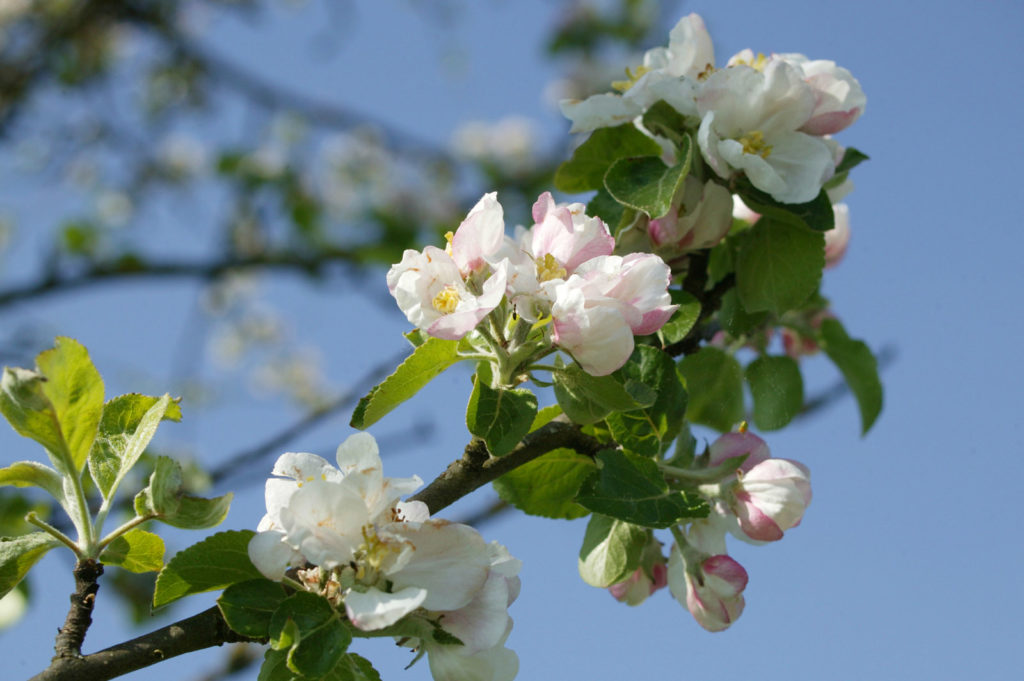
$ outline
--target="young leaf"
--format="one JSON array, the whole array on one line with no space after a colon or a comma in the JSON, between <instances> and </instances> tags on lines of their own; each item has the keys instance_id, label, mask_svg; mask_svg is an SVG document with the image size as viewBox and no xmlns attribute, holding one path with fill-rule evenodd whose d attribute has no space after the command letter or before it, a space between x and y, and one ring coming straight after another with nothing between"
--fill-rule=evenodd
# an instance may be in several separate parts
<instances>
[{"instance_id":1,"label":"young leaf","mask_svg":"<svg viewBox=\"0 0 1024 681\"><path fill-rule=\"evenodd\" d=\"M136 513L140 516L152 517L172 526L184 529L204 529L218 525L227 515L233 495L232 493L210 499L191 496L184 493L182 474L180 464L167 457L158 457L148 486L136 495L134 502Z\"/></svg>"},{"instance_id":2,"label":"young leaf","mask_svg":"<svg viewBox=\"0 0 1024 681\"><path fill-rule=\"evenodd\" d=\"M490 364L481 362L474 378L474 386L467 406L466 421L469 432L483 439L492 456L500 457L511 452L528 432L537 413L537 397L527 389L495 389L490 386L491 376Z\"/></svg>"},{"instance_id":3,"label":"young leaf","mask_svg":"<svg viewBox=\"0 0 1024 681\"><path fill-rule=\"evenodd\" d=\"M682 147L683 161L669 168L657 155L620 159L611 165L604 177L604 185L611 196L624 205L642 211L652 218L658 218L667 214L670 209L672 200L689 171L690 163L690 147L688 138L684 138Z\"/></svg>"},{"instance_id":4,"label":"young leaf","mask_svg":"<svg viewBox=\"0 0 1024 681\"><path fill-rule=\"evenodd\" d=\"M616 160L629 157L658 155L661 147L655 141L640 131L630 122L616 127L596 129L587 140L576 149L569 161L562 163L557 170L554 180L556 189L568 193L579 193L602 188L603 179L608 169Z\"/></svg>"},{"instance_id":5,"label":"young leaf","mask_svg":"<svg viewBox=\"0 0 1024 681\"><path fill-rule=\"evenodd\" d=\"M7 485L19 487L34 486L42 488L62 504L65 505L65 497L62 486L62 478L56 471L40 463L33 461L20 461L0 469L0 486Z\"/></svg>"},{"instance_id":6,"label":"young leaf","mask_svg":"<svg viewBox=\"0 0 1024 681\"><path fill-rule=\"evenodd\" d=\"M97 435L88 458L90 474L105 498L109 498L125 475L138 461L154 435L161 420L165 418L180 419L180 408L166 394L159 399L137 394L127 394L113 399L105 403ZM169 411L173 404L173 412Z\"/></svg>"},{"instance_id":7,"label":"young leaf","mask_svg":"<svg viewBox=\"0 0 1024 681\"><path fill-rule=\"evenodd\" d=\"M744 308L749 313L767 311L780 314L800 306L818 289L824 264L824 237L822 233L809 230L805 227L762 217L752 229L739 236L740 240L736 262L736 288Z\"/></svg>"},{"instance_id":8,"label":"young leaf","mask_svg":"<svg viewBox=\"0 0 1024 681\"><path fill-rule=\"evenodd\" d=\"M53 406L42 389L47 379L41 374L30 370L5 367L0 385L0 411L19 435L30 438L43 445L57 469L70 475L74 475L72 461L66 450L62 434L55 420Z\"/></svg>"},{"instance_id":9,"label":"young leaf","mask_svg":"<svg viewBox=\"0 0 1024 681\"><path fill-rule=\"evenodd\" d=\"M697 496L670 489L665 481L664 477L653 460L626 452L606 450L598 454L600 469L584 482L577 497L579 503L594 512L645 527L654 528L667 528L683 518L704 517L709 511L707 504Z\"/></svg>"},{"instance_id":10,"label":"young leaf","mask_svg":"<svg viewBox=\"0 0 1024 681\"><path fill-rule=\"evenodd\" d=\"M225 620L234 632L256 638L268 638L271 620L273 614L288 595L281 584L265 579L256 579L234 584L226 588L216 602Z\"/></svg>"},{"instance_id":11,"label":"young leaf","mask_svg":"<svg viewBox=\"0 0 1024 681\"><path fill-rule=\"evenodd\" d=\"M744 178L739 181L738 191L743 202L754 212L761 214L762 219L767 218L820 232L831 230L834 226L834 213L831 201L824 189L810 202L799 204L780 203L764 192L756 188Z\"/></svg>"},{"instance_id":12,"label":"young leaf","mask_svg":"<svg viewBox=\"0 0 1024 681\"><path fill-rule=\"evenodd\" d=\"M667 345L678 342L684 339L699 319L701 310L700 302L692 295L684 291L673 289L669 291L673 303L680 306L658 332L662 339L663 344Z\"/></svg>"},{"instance_id":13,"label":"young leaf","mask_svg":"<svg viewBox=\"0 0 1024 681\"><path fill-rule=\"evenodd\" d=\"M685 357L679 364L679 368L686 381L686 388L689 398L686 417L690 422L706 425L726 433L744 417L742 368L732 356L717 348L705 346L696 353Z\"/></svg>"},{"instance_id":14,"label":"young leaf","mask_svg":"<svg viewBox=\"0 0 1024 681\"><path fill-rule=\"evenodd\" d=\"M581 578L588 584L601 588L607 587L628 577L640 564L643 549L648 539L647 532L644 528L603 515L594 514L587 526L579 557L578 567Z\"/></svg>"},{"instance_id":15,"label":"young leaf","mask_svg":"<svg viewBox=\"0 0 1024 681\"><path fill-rule=\"evenodd\" d=\"M360 400L353 414L350 425L361 430L370 426L403 402L411 397L433 379L460 359L458 355L458 341L446 340L431 337L427 341L415 348L412 354L388 377Z\"/></svg>"},{"instance_id":16,"label":"young leaf","mask_svg":"<svg viewBox=\"0 0 1024 681\"><path fill-rule=\"evenodd\" d=\"M44 532L34 532L29 534L11 538L6 537L0 538L0 597L4 596L20 582L36 562L51 549L60 543L56 538Z\"/></svg>"},{"instance_id":17,"label":"young leaf","mask_svg":"<svg viewBox=\"0 0 1024 681\"><path fill-rule=\"evenodd\" d=\"M629 360L619 371L629 384L643 385L654 390L657 397L652 404L628 412L614 411L605 419L614 439L628 451L651 456L664 452L670 445L680 430L686 410L687 394L681 383L674 361L668 354L652 346L638 346Z\"/></svg>"},{"instance_id":18,"label":"young leaf","mask_svg":"<svg viewBox=\"0 0 1024 681\"><path fill-rule=\"evenodd\" d=\"M753 421L760 430L774 430L784 427L798 414L803 405L803 382L799 367L795 360L787 356L762 356L747 366L745 373L753 398Z\"/></svg>"},{"instance_id":19,"label":"young leaf","mask_svg":"<svg viewBox=\"0 0 1024 681\"><path fill-rule=\"evenodd\" d=\"M177 553L158 575L154 592L153 605L158 608L188 595L224 588L233 584L263 577L248 558L248 544L255 533L249 530L220 532Z\"/></svg>"},{"instance_id":20,"label":"young leaf","mask_svg":"<svg viewBox=\"0 0 1024 681\"><path fill-rule=\"evenodd\" d=\"M883 400L883 389L878 373L877 361L869 347L861 341L850 338L841 323L834 319L825 319L820 326L820 344L825 352L842 373L847 383L857 400L861 416L862 428L862 435L867 433L874 423L881 411Z\"/></svg>"},{"instance_id":21,"label":"young leaf","mask_svg":"<svg viewBox=\"0 0 1024 681\"><path fill-rule=\"evenodd\" d=\"M86 349L72 338L58 337L54 348L41 352L36 359L38 367L47 380L41 386L53 409L53 414L65 445L65 451L70 459L73 473L81 472L96 434L103 407L104 389L103 381L91 360Z\"/></svg>"},{"instance_id":22,"label":"young leaf","mask_svg":"<svg viewBox=\"0 0 1024 681\"><path fill-rule=\"evenodd\" d=\"M100 557L100 562L104 564L115 565L134 573L143 573L161 570L164 564L165 545L162 539L158 535L136 528L118 537L108 545L106 549Z\"/></svg>"},{"instance_id":23,"label":"young leaf","mask_svg":"<svg viewBox=\"0 0 1024 681\"><path fill-rule=\"evenodd\" d=\"M590 458L565 448L554 450L501 476L492 483L494 488L502 499L528 514L551 518L573 519L586 516L590 512L575 502L575 498L582 482L596 470L596 463Z\"/></svg>"}]
</instances>

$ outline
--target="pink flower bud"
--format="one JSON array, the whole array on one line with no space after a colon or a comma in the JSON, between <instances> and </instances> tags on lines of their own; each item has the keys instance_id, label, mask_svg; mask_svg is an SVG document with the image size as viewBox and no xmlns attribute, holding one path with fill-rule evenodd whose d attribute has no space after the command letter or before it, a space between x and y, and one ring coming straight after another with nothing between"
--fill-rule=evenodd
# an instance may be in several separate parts
<instances>
[{"instance_id":1,"label":"pink flower bud","mask_svg":"<svg viewBox=\"0 0 1024 681\"><path fill-rule=\"evenodd\" d=\"M625 580L609 587L609 591L614 598L631 606L639 605L657 590L667 585L667 566L663 563L655 563L651 569L652 575L648 576L643 567L639 568Z\"/></svg>"},{"instance_id":2,"label":"pink flower bud","mask_svg":"<svg viewBox=\"0 0 1024 681\"><path fill-rule=\"evenodd\" d=\"M770 458L770 450L764 440L751 432L744 430L736 432L725 433L713 442L709 448L709 467L717 466L728 459L746 454L749 455L739 469L744 472L748 472L756 465Z\"/></svg>"},{"instance_id":3,"label":"pink flower bud","mask_svg":"<svg viewBox=\"0 0 1024 681\"><path fill-rule=\"evenodd\" d=\"M784 531L798 525L812 497L809 470L802 464L784 459L769 459L756 465L741 476L734 490L730 506L738 518L741 530L751 539L759 541L774 541L782 538Z\"/></svg>"},{"instance_id":4,"label":"pink flower bud","mask_svg":"<svg viewBox=\"0 0 1024 681\"><path fill-rule=\"evenodd\" d=\"M850 236L849 215L848 206L844 203L840 203L833 206L835 222L834 228L824 233L825 243L825 260L827 269L838 264L845 254L848 246Z\"/></svg>"},{"instance_id":5,"label":"pink flower bud","mask_svg":"<svg viewBox=\"0 0 1024 681\"><path fill-rule=\"evenodd\" d=\"M686 607L701 626L712 633L726 629L741 615L746 602L742 594L748 582L747 572L737 561L724 554L706 556L698 562L685 560L678 548L673 548L668 567L669 587L676 599Z\"/></svg>"}]
</instances>

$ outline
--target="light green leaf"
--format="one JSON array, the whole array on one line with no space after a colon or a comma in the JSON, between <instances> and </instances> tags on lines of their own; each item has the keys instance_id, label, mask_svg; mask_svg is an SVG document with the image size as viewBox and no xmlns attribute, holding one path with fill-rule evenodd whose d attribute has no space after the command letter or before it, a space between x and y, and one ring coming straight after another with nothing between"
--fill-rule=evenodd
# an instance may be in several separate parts
<instances>
[{"instance_id":1,"label":"light green leaf","mask_svg":"<svg viewBox=\"0 0 1024 681\"><path fill-rule=\"evenodd\" d=\"M803 405L803 382L799 367L795 360L787 356L762 356L747 366L745 373L753 398L753 419L756 427L762 430L774 430L784 427L799 413Z\"/></svg>"},{"instance_id":2,"label":"light green leaf","mask_svg":"<svg viewBox=\"0 0 1024 681\"><path fill-rule=\"evenodd\" d=\"M577 148L570 159L559 166L555 175L555 187L559 190L568 193L579 193L602 188L604 176L608 169L616 160L629 157L648 156L659 154L660 148L657 142L638 130L631 122L616 127L596 129L587 140Z\"/></svg>"},{"instance_id":3,"label":"light green leaf","mask_svg":"<svg viewBox=\"0 0 1024 681\"><path fill-rule=\"evenodd\" d=\"M35 486L43 489L64 506L65 498L62 486L62 478L58 472L40 463L33 461L20 461L0 469L0 486L7 485L18 487Z\"/></svg>"},{"instance_id":4,"label":"light green leaf","mask_svg":"<svg viewBox=\"0 0 1024 681\"><path fill-rule=\"evenodd\" d=\"M158 535L136 528L118 537L108 545L106 549L100 557L100 562L104 564L115 565L134 573L143 573L161 570L164 564L165 545L162 539Z\"/></svg>"},{"instance_id":5,"label":"light green leaf","mask_svg":"<svg viewBox=\"0 0 1024 681\"><path fill-rule=\"evenodd\" d=\"M415 348L413 352L393 373L361 399L353 414L350 425L361 430L370 426L403 402L410 398L434 378L460 360L458 353L459 342L431 337L422 344Z\"/></svg>"},{"instance_id":6,"label":"light green leaf","mask_svg":"<svg viewBox=\"0 0 1024 681\"><path fill-rule=\"evenodd\" d=\"M500 457L512 451L529 431L537 412L537 398L531 391L523 389L495 389L490 386L492 376L490 364L481 361L474 377L474 386L467 406L466 421L469 432L482 439L493 456Z\"/></svg>"},{"instance_id":7,"label":"light green leaf","mask_svg":"<svg viewBox=\"0 0 1024 681\"><path fill-rule=\"evenodd\" d=\"M644 212L652 218L659 218L667 214L670 209L672 200L689 171L690 163L690 144L688 138L684 138L682 148L683 160L674 166L666 166L657 155L617 160L608 170L604 179L605 187L611 196L624 205Z\"/></svg>"},{"instance_id":8,"label":"light green leaf","mask_svg":"<svg viewBox=\"0 0 1024 681\"><path fill-rule=\"evenodd\" d=\"M809 202L800 204L787 204L778 202L766 193L752 186L746 178L741 178L738 184L738 192L744 203L755 212L761 214L762 220L769 217L773 221L782 222L820 232L828 231L834 227L834 213L831 202L825 190L821 190L816 198Z\"/></svg>"},{"instance_id":9,"label":"light green leaf","mask_svg":"<svg viewBox=\"0 0 1024 681\"><path fill-rule=\"evenodd\" d=\"M861 341L850 338L841 323L834 319L825 319L820 326L820 344L825 352L842 373L857 401L861 416L862 434L866 434L880 414L883 403L883 389L878 373L877 360L867 345Z\"/></svg>"},{"instance_id":10,"label":"light green leaf","mask_svg":"<svg viewBox=\"0 0 1024 681\"><path fill-rule=\"evenodd\" d=\"M263 577L248 557L248 543L256 533L246 530L220 532L177 553L159 574L155 587L153 605L157 608L191 594L221 589L236 583Z\"/></svg>"},{"instance_id":11,"label":"light green leaf","mask_svg":"<svg viewBox=\"0 0 1024 681\"><path fill-rule=\"evenodd\" d=\"M0 385L0 411L18 434L36 441L46 449L54 465L58 470L72 474L73 465L61 432L55 420L54 409L43 389L46 379L42 374L30 370L5 367Z\"/></svg>"},{"instance_id":12,"label":"light green leaf","mask_svg":"<svg viewBox=\"0 0 1024 681\"><path fill-rule=\"evenodd\" d=\"M111 497L122 479L138 461L154 435L161 420L165 418L180 420L180 408L166 394L159 399L137 394L127 394L113 399L105 404L97 435L90 452L88 461L91 476L105 498Z\"/></svg>"},{"instance_id":13,"label":"light green leaf","mask_svg":"<svg viewBox=\"0 0 1024 681\"><path fill-rule=\"evenodd\" d=\"M288 595L281 584L265 579L255 579L230 585L217 600L218 607L231 629L240 634L256 638L268 638L272 616Z\"/></svg>"},{"instance_id":14,"label":"light green leaf","mask_svg":"<svg viewBox=\"0 0 1024 681\"><path fill-rule=\"evenodd\" d=\"M736 262L736 288L744 308L749 313L768 311L778 314L797 308L813 295L819 285L824 264L824 235L805 227L762 217L753 228L739 236L740 241Z\"/></svg>"},{"instance_id":15,"label":"light green leaf","mask_svg":"<svg viewBox=\"0 0 1024 681\"><path fill-rule=\"evenodd\" d=\"M637 346L630 360L618 371L626 380L628 385L642 385L654 390L657 398L651 405L629 411L614 411L606 417L606 421L614 439L628 451L651 456L664 452L670 445L680 430L686 410L687 394L681 383L674 361L669 355L654 346Z\"/></svg>"},{"instance_id":16,"label":"light green leaf","mask_svg":"<svg viewBox=\"0 0 1024 681\"><path fill-rule=\"evenodd\" d=\"M684 339L699 319L701 310L700 302L692 295L684 291L673 289L669 291L673 304L679 305L679 309L674 312L672 316L662 327L658 333L664 345L669 345L680 341Z\"/></svg>"},{"instance_id":17,"label":"light green leaf","mask_svg":"<svg viewBox=\"0 0 1024 681\"><path fill-rule=\"evenodd\" d=\"M684 518L705 517L709 511L709 506L699 496L670 489L656 463L651 459L626 452L606 450L598 454L599 469L582 484L576 501L594 512L645 527L654 528L667 528Z\"/></svg>"},{"instance_id":18,"label":"light green leaf","mask_svg":"<svg viewBox=\"0 0 1024 681\"><path fill-rule=\"evenodd\" d=\"M61 543L52 536L43 532L35 532L30 534L11 538L6 537L0 538L0 597L4 596L16 586L25 576L34 564L51 549Z\"/></svg>"},{"instance_id":19,"label":"light green leaf","mask_svg":"<svg viewBox=\"0 0 1024 681\"><path fill-rule=\"evenodd\" d=\"M743 392L743 373L740 364L729 354L717 348L705 346L696 353L685 357L679 364L679 369L685 379L689 398L686 417L690 422L706 425L722 432L729 432L735 424L742 420L744 415Z\"/></svg>"},{"instance_id":20,"label":"light green leaf","mask_svg":"<svg viewBox=\"0 0 1024 681\"><path fill-rule=\"evenodd\" d=\"M104 388L102 378L89 357L87 350L72 338L58 337L54 348L44 351L37 356L36 361L40 371L47 379L42 388L53 408L53 412L73 467L70 472L77 473L82 470L96 434L103 408Z\"/></svg>"},{"instance_id":21,"label":"light green leaf","mask_svg":"<svg viewBox=\"0 0 1024 681\"><path fill-rule=\"evenodd\" d=\"M588 524L579 556L578 568L581 577L586 583L599 588L605 588L626 578L639 567L644 547L648 540L647 532L644 528L603 515L594 514Z\"/></svg>"},{"instance_id":22,"label":"light green leaf","mask_svg":"<svg viewBox=\"0 0 1024 681\"><path fill-rule=\"evenodd\" d=\"M227 515L233 495L232 493L210 499L197 497L185 494L181 468L179 463L167 457L158 457L148 486L136 495L134 504L137 515L154 518L169 525L185 529L204 529L218 525Z\"/></svg>"},{"instance_id":23,"label":"light green leaf","mask_svg":"<svg viewBox=\"0 0 1024 681\"><path fill-rule=\"evenodd\" d=\"M589 511L575 502L575 498L582 482L597 469L593 460L570 449L563 448L551 451L505 474L493 482L493 486L502 499L528 514L551 518L573 519L587 515Z\"/></svg>"}]
</instances>

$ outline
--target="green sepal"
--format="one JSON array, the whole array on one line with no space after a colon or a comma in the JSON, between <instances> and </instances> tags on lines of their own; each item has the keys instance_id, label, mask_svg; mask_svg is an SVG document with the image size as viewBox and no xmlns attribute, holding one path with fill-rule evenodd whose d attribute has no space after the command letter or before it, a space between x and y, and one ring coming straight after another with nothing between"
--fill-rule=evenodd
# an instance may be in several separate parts
<instances>
[{"instance_id":1,"label":"green sepal","mask_svg":"<svg viewBox=\"0 0 1024 681\"><path fill-rule=\"evenodd\" d=\"M824 319L819 330L819 343L827 355L840 370L857 401L861 417L862 435L868 432L881 412L883 401L883 388L879 377L877 360L868 346L863 342L850 337L841 323L834 319Z\"/></svg>"},{"instance_id":2,"label":"green sepal","mask_svg":"<svg viewBox=\"0 0 1024 681\"><path fill-rule=\"evenodd\" d=\"M743 371L736 359L726 352L711 346L705 346L697 352L682 359L679 364L679 368L686 381L688 400L686 416L688 421L709 426L721 432L727 432L744 417L743 390Z\"/></svg>"},{"instance_id":3,"label":"green sepal","mask_svg":"<svg viewBox=\"0 0 1024 681\"><path fill-rule=\"evenodd\" d=\"M537 398L531 391L524 389L491 388L492 374L491 364L481 361L474 377L474 386L467 406L466 421L469 432L483 440L492 455L498 457L506 455L514 449L528 432L537 413Z\"/></svg>"},{"instance_id":4,"label":"green sepal","mask_svg":"<svg viewBox=\"0 0 1024 681\"><path fill-rule=\"evenodd\" d=\"M753 420L756 427L762 430L776 430L785 426L799 413L803 406L804 393L802 376L797 362L788 356L763 356L748 364L745 374L753 399Z\"/></svg>"},{"instance_id":5,"label":"green sepal","mask_svg":"<svg viewBox=\"0 0 1024 681\"><path fill-rule=\"evenodd\" d=\"M756 188L745 178L741 178L738 183L737 190L744 203L753 211L760 214L763 219L768 218L820 232L831 230L834 226L834 210L826 191L822 189L814 199L806 203L792 204L778 202L768 194Z\"/></svg>"},{"instance_id":6,"label":"green sepal","mask_svg":"<svg viewBox=\"0 0 1024 681\"><path fill-rule=\"evenodd\" d=\"M264 577L248 558L248 545L255 533L248 530L217 533L177 553L164 567L157 578L153 599L153 608L158 608L191 594L222 589L233 584Z\"/></svg>"},{"instance_id":7,"label":"green sepal","mask_svg":"<svg viewBox=\"0 0 1024 681\"><path fill-rule=\"evenodd\" d=\"M606 450L598 453L599 469L582 484L577 499L579 503L594 512L648 528L667 528L684 518L705 517L709 511L707 503L697 495L670 489L656 463L651 459L630 453L613 450Z\"/></svg>"},{"instance_id":8,"label":"green sepal","mask_svg":"<svg viewBox=\"0 0 1024 681\"><path fill-rule=\"evenodd\" d=\"M15 587L25 576L34 564L40 560L48 551L60 544L56 538L44 532L35 532L17 537L6 537L0 538L0 599Z\"/></svg>"},{"instance_id":9,"label":"green sepal","mask_svg":"<svg viewBox=\"0 0 1024 681\"><path fill-rule=\"evenodd\" d=\"M394 372L359 401L350 422L352 427L362 430L376 422L403 402L409 399L428 383L461 359L458 354L459 342L431 337L414 349L412 354L399 365Z\"/></svg>"},{"instance_id":10,"label":"green sepal","mask_svg":"<svg viewBox=\"0 0 1024 681\"><path fill-rule=\"evenodd\" d=\"M99 558L101 563L109 565L115 565L134 573L144 573L158 571L162 569L164 565L165 546L162 538L153 533L135 528L116 538L109 544Z\"/></svg>"},{"instance_id":11,"label":"green sepal","mask_svg":"<svg viewBox=\"0 0 1024 681\"><path fill-rule=\"evenodd\" d=\"M629 360L619 371L629 385L643 385L655 392L656 398L651 404L629 411L614 411L607 416L606 421L614 439L629 452L652 456L666 451L680 430L686 410L687 393L682 384L674 361L668 354L653 346L637 346Z\"/></svg>"},{"instance_id":12,"label":"green sepal","mask_svg":"<svg viewBox=\"0 0 1024 681\"><path fill-rule=\"evenodd\" d=\"M605 175L611 165L616 161L623 158L656 155L660 153L660 147L655 141L640 131L631 122L620 126L596 129L588 139L575 150L571 158L560 165L555 174L554 182L557 189L567 193L579 193L602 188Z\"/></svg>"},{"instance_id":13,"label":"green sepal","mask_svg":"<svg viewBox=\"0 0 1024 681\"><path fill-rule=\"evenodd\" d=\"M269 638L271 618L282 602L287 598L288 594L281 584L262 578L233 584L225 589L217 601L218 608L231 629L237 633L255 638Z\"/></svg>"},{"instance_id":14,"label":"green sepal","mask_svg":"<svg viewBox=\"0 0 1024 681\"><path fill-rule=\"evenodd\" d=\"M667 166L658 155L620 159L611 165L604 178L604 185L610 195L623 205L645 213L652 218L660 218L669 212L674 197L685 179L690 167L691 157L691 146L687 136L682 142L680 148L681 161L673 166Z\"/></svg>"},{"instance_id":15,"label":"green sepal","mask_svg":"<svg viewBox=\"0 0 1024 681\"><path fill-rule=\"evenodd\" d=\"M138 461L154 435L161 420L166 419L179 421L181 417L180 407L166 394L159 398L136 394L125 394L105 403L96 438L89 453L88 462L91 476L104 497L109 498L127 473Z\"/></svg>"},{"instance_id":16,"label":"green sepal","mask_svg":"<svg viewBox=\"0 0 1024 681\"><path fill-rule=\"evenodd\" d=\"M625 579L639 566L644 548L648 541L648 533L645 529L621 520L595 513L588 524L579 556L578 567L580 575L584 582L596 587L605 588Z\"/></svg>"},{"instance_id":17,"label":"green sepal","mask_svg":"<svg viewBox=\"0 0 1024 681\"><path fill-rule=\"evenodd\" d=\"M813 295L819 286L824 265L824 235L800 225L762 217L751 229L738 236L739 242L736 260L736 288L744 308L749 313L768 311L780 315L786 311L798 308Z\"/></svg>"}]
</instances>

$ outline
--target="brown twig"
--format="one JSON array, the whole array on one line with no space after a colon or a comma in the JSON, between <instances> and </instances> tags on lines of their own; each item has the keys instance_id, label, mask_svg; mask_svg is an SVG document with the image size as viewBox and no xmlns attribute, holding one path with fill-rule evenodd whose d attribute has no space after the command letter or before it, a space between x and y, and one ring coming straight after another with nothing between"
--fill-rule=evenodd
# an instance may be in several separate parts
<instances>
[{"instance_id":1,"label":"brown twig","mask_svg":"<svg viewBox=\"0 0 1024 681\"><path fill-rule=\"evenodd\" d=\"M54 661L80 658L81 648L88 629L92 622L92 613L95 603L96 594L99 588L98 579L103 572L103 565L91 559L77 562L73 571L76 587L75 591L70 598L71 604L63 627L59 629L55 644L55 654Z\"/></svg>"}]
</instances>

